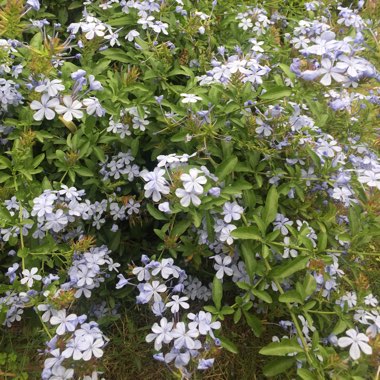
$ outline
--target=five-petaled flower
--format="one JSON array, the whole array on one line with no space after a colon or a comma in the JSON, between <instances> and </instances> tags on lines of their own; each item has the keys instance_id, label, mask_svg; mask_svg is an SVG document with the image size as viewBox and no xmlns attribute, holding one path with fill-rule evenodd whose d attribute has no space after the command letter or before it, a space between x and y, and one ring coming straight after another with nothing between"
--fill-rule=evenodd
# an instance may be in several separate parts
<instances>
[{"instance_id":1,"label":"five-petaled flower","mask_svg":"<svg viewBox=\"0 0 380 380\"><path fill-rule=\"evenodd\" d=\"M354 361L360 358L362 352L367 355L372 355L372 347L368 343L369 339L366 335L362 333L358 333L355 329L350 329L346 331L346 336L338 339L338 343L339 347L345 348L346 347L351 346L349 352L350 356Z\"/></svg>"},{"instance_id":2,"label":"five-petaled flower","mask_svg":"<svg viewBox=\"0 0 380 380\"><path fill-rule=\"evenodd\" d=\"M56 314L51 317L50 322L53 325L58 325L56 332L58 335L62 335L66 333L67 332L72 332L74 331L77 324L78 318L76 314L71 314L67 316L66 315L66 309L62 309L64 310L59 310Z\"/></svg>"},{"instance_id":3,"label":"five-petaled flower","mask_svg":"<svg viewBox=\"0 0 380 380\"><path fill-rule=\"evenodd\" d=\"M180 95L184 98L181 101L181 102L186 104L187 103L196 103L198 101L202 100L202 98L193 94L181 93Z\"/></svg>"},{"instance_id":4,"label":"five-petaled flower","mask_svg":"<svg viewBox=\"0 0 380 380\"><path fill-rule=\"evenodd\" d=\"M57 105L55 109L58 114L63 114L63 119L66 121L72 121L74 117L79 119L83 117L83 113L80 109L82 108L82 103L77 100L73 100L73 99L70 95L66 95L63 97L63 101L64 105Z\"/></svg>"},{"instance_id":5,"label":"five-petaled flower","mask_svg":"<svg viewBox=\"0 0 380 380\"><path fill-rule=\"evenodd\" d=\"M187 297L179 297L178 295L174 295L170 298L172 298L172 301L169 302L165 305L169 308L171 308L171 311L173 314L178 312L180 308L181 307L185 309L187 309L191 306L185 301L188 301L190 299Z\"/></svg>"},{"instance_id":6,"label":"five-petaled flower","mask_svg":"<svg viewBox=\"0 0 380 380\"><path fill-rule=\"evenodd\" d=\"M37 111L33 116L33 119L37 121L41 121L45 118L48 120L52 120L55 116L55 112L52 110L59 105L59 100L56 98L50 98L48 94L43 94L41 97L41 101L33 100L30 105L30 109Z\"/></svg>"},{"instance_id":7,"label":"five-petaled flower","mask_svg":"<svg viewBox=\"0 0 380 380\"><path fill-rule=\"evenodd\" d=\"M167 344L171 342L173 338L173 336L171 332L174 324L173 322L168 322L166 318L164 317L160 319L160 324L156 323L154 323L151 329L154 333L151 333L146 336L146 340L148 343L153 341L154 340L155 341L154 346L157 351L161 350L162 346L162 342L163 343Z\"/></svg>"},{"instance_id":8,"label":"five-petaled flower","mask_svg":"<svg viewBox=\"0 0 380 380\"><path fill-rule=\"evenodd\" d=\"M23 277L20 282L22 283L20 284L25 284L29 287L32 287L33 285L34 280L39 281L43 278L41 276L37 274L38 272L38 268L34 267L29 271L28 269L24 269L22 272Z\"/></svg>"}]
</instances>

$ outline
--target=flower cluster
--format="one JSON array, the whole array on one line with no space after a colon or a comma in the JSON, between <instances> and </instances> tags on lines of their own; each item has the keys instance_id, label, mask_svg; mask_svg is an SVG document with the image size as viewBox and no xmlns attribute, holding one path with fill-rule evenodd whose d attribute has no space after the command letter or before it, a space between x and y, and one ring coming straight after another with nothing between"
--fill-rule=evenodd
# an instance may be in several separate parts
<instances>
[{"instance_id":1,"label":"flower cluster","mask_svg":"<svg viewBox=\"0 0 380 380\"><path fill-rule=\"evenodd\" d=\"M131 155L131 151L126 152L120 152L115 156L113 156L105 162L101 164L101 168L99 172L103 177L103 181L109 180L111 178L117 180L125 176L131 183L135 177L139 177L141 175L139 166L131 163L136 159Z\"/></svg>"},{"instance_id":2,"label":"flower cluster","mask_svg":"<svg viewBox=\"0 0 380 380\"><path fill-rule=\"evenodd\" d=\"M22 103L23 99L23 97L18 91L18 86L14 81L1 78L0 81L0 90L1 108L2 112L7 111L9 106L17 106Z\"/></svg>"},{"instance_id":3,"label":"flower cluster","mask_svg":"<svg viewBox=\"0 0 380 380\"><path fill-rule=\"evenodd\" d=\"M86 322L87 316L85 315L78 316L74 314L67 315L67 310L52 310L52 314L49 321L52 326L56 327L56 333L47 344L47 348L45 354L50 356L44 360L44 367L41 377L44 380L55 380L59 378L70 379L74 378L74 370L78 362L85 362L88 373L94 374L93 369L86 364L91 360L98 359L103 356L103 350L108 340L99 328L97 323L93 321ZM65 367L69 364L70 368Z\"/></svg>"},{"instance_id":4,"label":"flower cluster","mask_svg":"<svg viewBox=\"0 0 380 380\"><path fill-rule=\"evenodd\" d=\"M185 165L189 158L195 155L177 155L173 154L168 156L158 156L159 163L156 168L150 172L145 169L140 172L140 176L146 183L144 186L145 192L144 194L146 198L151 198L155 202L161 201L163 195L167 197L170 193L173 182L173 178L178 170L182 170L179 166ZM184 173L179 176L182 183L182 187L176 187L175 194L180 200L181 207L188 207L192 205L196 207L200 206L201 202L201 196L206 193L204 187L208 182L207 177L216 182L217 178L209 172L207 168L201 167L200 169L194 168L190 168L188 173ZM170 206L168 202L162 202L159 206L164 212L170 212ZM164 165L165 169L162 168ZM169 174L171 170L171 175Z\"/></svg>"},{"instance_id":5,"label":"flower cluster","mask_svg":"<svg viewBox=\"0 0 380 380\"><path fill-rule=\"evenodd\" d=\"M373 15L373 2L358 1L349 5L313 0L301 5L291 2L254 5L225 1L98 0L87 0L62 9L52 0L4 0L0 9L0 247L2 264L0 306L0 322L13 344L1 349L8 355L18 351L19 338L10 334L29 327L40 331L32 336L49 342L40 356L44 363L43 380L75 379L96 380L107 370L107 342L124 329L110 328L124 312L132 322L134 307L145 314L137 324L150 323L135 330L154 350L154 359L165 364L175 376L187 379L213 366L220 347L235 353L239 351L234 343L237 330L241 340L257 338L252 354L278 357L257 370L266 377L284 376L308 378L366 378L378 370L380 329L379 298L376 293L379 217L380 163L378 153L379 72L375 65L379 24ZM127 336L114 340L114 353ZM243 377L236 367L227 377ZM0 362L0 373L12 372ZM279 326L285 335L275 335ZM140 265L134 264L144 251Z\"/></svg>"},{"instance_id":6,"label":"flower cluster","mask_svg":"<svg viewBox=\"0 0 380 380\"><path fill-rule=\"evenodd\" d=\"M213 68L203 75L198 78L200 86L215 84L213 83L219 83L227 85L232 81L234 76L240 79L244 83L248 82L256 87L263 83L263 80L270 71L269 66L260 63L263 58L262 54L258 54L254 51L245 55L238 51L238 54L225 57L226 52L224 47L221 47L218 52L222 57L222 61L214 60L211 63ZM256 46L256 41L253 41L253 47Z\"/></svg>"},{"instance_id":7,"label":"flower cluster","mask_svg":"<svg viewBox=\"0 0 380 380\"><path fill-rule=\"evenodd\" d=\"M330 26L324 23L314 24L303 22L300 26L294 30L295 37L289 41L313 64L314 69L302 71L299 68L300 60L293 62L292 68L295 74L305 80L315 80L320 77L320 83L326 86L330 86L334 81L344 87L357 87L360 80L373 77L378 78L378 74L375 67L366 59L356 55L363 49L360 43L361 33L364 23L356 23L356 38L350 37L346 37L341 40L337 39L335 33L331 30ZM347 17L347 13L342 10L341 14ZM344 22L344 18L338 21ZM358 19L362 21L359 15Z\"/></svg>"},{"instance_id":8,"label":"flower cluster","mask_svg":"<svg viewBox=\"0 0 380 380\"><path fill-rule=\"evenodd\" d=\"M173 259L163 259L159 261L149 260L145 254L142 258L143 266L133 268L132 273L139 282L137 286L139 294L136 298L137 303L149 304L152 312L156 317L160 317L160 321L153 324L151 333L146 336L146 342L154 342L154 349L160 352L154 355L154 358L167 364L173 363L175 367L187 374L186 368L194 361L198 362L196 369L206 369L212 366L214 358L205 358L210 350L213 341L217 342L213 331L220 329L221 325L218 321L212 321L212 314L202 311L195 313L188 313L185 318L181 318L182 314L190 308L189 297L180 293L188 294L191 298L200 297L201 284L198 280L199 286L195 284L195 279L189 279L184 271L174 264ZM131 285L131 279L126 280L123 275L119 275L118 289L126 285ZM201 297L206 299L207 287L206 290ZM194 286L198 288L196 292ZM165 353L160 351L168 351Z\"/></svg>"},{"instance_id":9,"label":"flower cluster","mask_svg":"<svg viewBox=\"0 0 380 380\"><path fill-rule=\"evenodd\" d=\"M61 115L66 122L70 122L74 119L82 119L84 115L83 110L85 109L88 115L103 116L105 112L101 106L98 99L93 96L82 100L78 100L92 91L98 91L104 89L99 81L95 80L94 75L89 75L87 80L85 70L79 70L71 74L71 77L74 81L73 89L71 94L61 95L60 92L65 90L65 86L62 84L62 80L58 79L51 80L46 78L36 83L34 90L39 93L42 93L40 100L33 100L30 104L30 108L35 111L33 119L37 121L47 120L51 120L55 118L56 114ZM79 92L84 90L86 84L88 87L81 95Z\"/></svg>"},{"instance_id":10,"label":"flower cluster","mask_svg":"<svg viewBox=\"0 0 380 380\"><path fill-rule=\"evenodd\" d=\"M111 115L109 126L107 129L108 132L111 132L119 135L121 139L131 135L131 130L139 130L144 133L146 126L150 123L147 119L149 112L146 107L143 107L143 114L141 117L139 111L137 107L131 107L120 110L120 119L116 122Z\"/></svg>"},{"instance_id":11,"label":"flower cluster","mask_svg":"<svg viewBox=\"0 0 380 380\"><path fill-rule=\"evenodd\" d=\"M273 22L268 18L266 10L262 8L254 7L249 7L246 11L237 15L236 18L239 22L238 27L246 31L250 31L259 36L266 33L269 27Z\"/></svg>"},{"instance_id":12,"label":"flower cluster","mask_svg":"<svg viewBox=\"0 0 380 380\"><path fill-rule=\"evenodd\" d=\"M83 295L87 298L91 297L93 289L98 288L104 280L107 271L114 271L118 272L119 263L114 263L112 259L109 255L110 252L106 246L91 248L88 252L75 254L72 266L68 269L69 281L61 285L61 288L66 291L69 289L75 289L74 297L78 298Z\"/></svg>"}]
</instances>

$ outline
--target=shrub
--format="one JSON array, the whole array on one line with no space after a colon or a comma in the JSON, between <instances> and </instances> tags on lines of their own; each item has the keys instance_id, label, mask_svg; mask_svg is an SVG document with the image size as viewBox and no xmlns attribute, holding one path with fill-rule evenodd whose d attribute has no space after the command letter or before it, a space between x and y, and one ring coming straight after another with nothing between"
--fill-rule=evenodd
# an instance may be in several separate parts
<instances>
[{"instance_id":1,"label":"shrub","mask_svg":"<svg viewBox=\"0 0 380 380\"><path fill-rule=\"evenodd\" d=\"M228 322L253 331L260 354L269 358L262 370L266 377L294 375L302 379L364 379L378 371L380 348L380 319L377 294L369 269L379 255L379 217L380 163L376 153L379 97L377 65L379 61L378 24L374 2L360 1L347 5L329 1L264 3L231 1L150 0L68 2L3 0L0 15L0 92L1 96L0 157L0 210L1 278L0 318L7 338L26 327L35 332L43 379L103 379L102 360L107 351L109 325L136 304L149 313L143 334L159 366L165 364L174 376L188 378L212 367L221 348L237 354L239 349L224 326ZM14 349L3 350L2 376L13 376L17 342Z\"/></svg>"}]
</instances>

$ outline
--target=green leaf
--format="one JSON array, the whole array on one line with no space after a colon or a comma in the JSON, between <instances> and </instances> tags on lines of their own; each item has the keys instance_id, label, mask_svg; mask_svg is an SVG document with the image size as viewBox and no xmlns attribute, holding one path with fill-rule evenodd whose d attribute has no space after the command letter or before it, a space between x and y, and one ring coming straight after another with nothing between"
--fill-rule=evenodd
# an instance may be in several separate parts
<instances>
[{"instance_id":1,"label":"green leaf","mask_svg":"<svg viewBox=\"0 0 380 380\"><path fill-rule=\"evenodd\" d=\"M215 276L214 277L212 287L212 298L215 305L218 310L220 310L223 293L223 286L222 281Z\"/></svg>"},{"instance_id":2,"label":"green leaf","mask_svg":"<svg viewBox=\"0 0 380 380\"><path fill-rule=\"evenodd\" d=\"M262 246L262 253L261 251L262 258L266 259L270 254L270 248L265 244L263 245Z\"/></svg>"},{"instance_id":3,"label":"green leaf","mask_svg":"<svg viewBox=\"0 0 380 380\"><path fill-rule=\"evenodd\" d=\"M253 217L253 218L259 229L263 237L264 235L265 237L266 227L263 221L260 216L254 214Z\"/></svg>"},{"instance_id":4,"label":"green leaf","mask_svg":"<svg viewBox=\"0 0 380 380\"><path fill-rule=\"evenodd\" d=\"M243 201L245 206L250 209L254 209L256 205L257 201L257 199L256 195L254 191L243 191Z\"/></svg>"},{"instance_id":5,"label":"green leaf","mask_svg":"<svg viewBox=\"0 0 380 380\"><path fill-rule=\"evenodd\" d=\"M4 169L7 168L11 169L12 167L12 165L11 161L7 158L3 156L0 156L0 169Z\"/></svg>"},{"instance_id":6,"label":"green leaf","mask_svg":"<svg viewBox=\"0 0 380 380\"><path fill-rule=\"evenodd\" d=\"M307 297L313 294L316 289L317 285L315 278L310 274L308 273L305 278L303 285L303 287L306 297Z\"/></svg>"},{"instance_id":7,"label":"green leaf","mask_svg":"<svg viewBox=\"0 0 380 380\"><path fill-rule=\"evenodd\" d=\"M232 353L236 354L238 353L238 349L236 345L231 341L228 339L224 337L219 337L219 338L221 342L221 346L227 350L228 351Z\"/></svg>"},{"instance_id":8,"label":"green leaf","mask_svg":"<svg viewBox=\"0 0 380 380\"><path fill-rule=\"evenodd\" d=\"M321 161L318 155L308 146L306 148L307 153L311 158L315 166L319 169L321 168Z\"/></svg>"},{"instance_id":9,"label":"green leaf","mask_svg":"<svg viewBox=\"0 0 380 380\"><path fill-rule=\"evenodd\" d=\"M210 213L211 212L206 212L205 215L206 224L208 237L209 241L214 241L215 237L214 225L214 221Z\"/></svg>"},{"instance_id":10,"label":"green leaf","mask_svg":"<svg viewBox=\"0 0 380 380\"><path fill-rule=\"evenodd\" d=\"M254 240L262 242L262 239L257 228L253 226L248 226L250 227L241 227L236 229L231 232L232 237L237 238L235 239L250 240Z\"/></svg>"},{"instance_id":11,"label":"green leaf","mask_svg":"<svg viewBox=\"0 0 380 380\"><path fill-rule=\"evenodd\" d=\"M153 229L154 233L162 240L165 240L166 234L165 236L165 232L160 229Z\"/></svg>"},{"instance_id":12,"label":"green leaf","mask_svg":"<svg viewBox=\"0 0 380 380\"><path fill-rule=\"evenodd\" d=\"M8 174L4 173L0 173L0 183L4 183L5 182L9 179L13 177L12 176Z\"/></svg>"},{"instance_id":13,"label":"green leaf","mask_svg":"<svg viewBox=\"0 0 380 380\"><path fill-rule=\"evenodd\" d=\"M77 167L79 168L75 168L75 172L81 176L90 177L92 177L94 174L91 170L85 167Z\"/></svg>"},{"instance_id":14,"label":"green leaf","mask_svg":"<svg viewBox=\"0 0 380 380\"><path fill-rule=\"evenodd\" d=\"M285 358L277 358L271 361L264 366L263 371L263 372L265 376L270 377L275 376L284 372L295 364L295 359L291 357L287 357Z\"/></svg>"},{"instance_id":15,"label":"green leaf","mask_svg":"<svg viewBox=\"0 0 380 380\"><path fill-rule=\"evenodd\" d=\"M274 221L276 217L277 213L278 205L278 200L279 196L277 190L275 186L272 186L269 191L266 199L265 206L263 213L263 218L265 226L268 227L270 223Z\"/></svg>"},{"instance_id":16,"label":"green leaf","mask_svg":"<svg viewBox=\"0 0 380 380\"><path fill-rule=\"evenodd\" d=\"M234 323L236 324L240 321L242 314L242 312L240 308L236 310L234 314L233 319Z\"/></svg>"},{"instance_id":17,"label":"green leaf","mask_svg":"<svg viewBox=\"0 0 380 380\"><path fill-rule=\"evenodd\" d=\"M282 341L278 342L273 342L262 348L259 352L261 355L278 356L285 356L288 354L304 352L303 348L299 345L295 337L291 339L283 339Z\"/></svg>"},{"instance_id":18,"label":"green leaf","mask_svg":"<svg viewBox=\"0 0 380 380\"><path fill-rule=\"evenodd\" d=\"M235 156L233 156L228 159L222 162L217 168L215 173L219 180L220 181L222 180L229 174L233 171L238 162L238 158Z\"/></svg>"},{"instance_id":19,"label":"green leaf","mask_svg":"<svg viewBox=\"0 0 380 380\"><path fill-rule=\"evenodd\" d=\"M131 19L130 15L124 15L126 16L119 17L112 19L111 18L108 22L109 25L116 27L128 25L131 21Z\"/></svg>"},{"instance_id":20,"label":"green leaf","mask_svg":"<svg viewBox=\"0 0 380 380\"><path fill-rule=\"evenodd\" d=\"M314 301L311 301L307 303L303 306L303 310L307 311L312 309L316 304L317 302L313 300Z\"/></svg>"},{"instance_id":21,"label":"green leaf","mask_svg":"<svg viewBox=\"0 0 380 380\"><path fill-rule=\"evenodd\" d=\"M34 168L38 167L40 163L44 160L45 156L45 155L46 154L42 153L40 154L36 157L35 157L33 161L32 166Z\"/></svg>"},{"instance_id":22,"label":"green leaf","mask_svg":"<svg viewBox=\"0 0 380 380\"><path fill-rule=\"evenodd\" d=\"M235 310L235 309L229 306L222 306L224 307L220 310L220 314L225 315L229 315L234 314Z\"/></svg>"},{"instance_id":23,"label":"green leaf","mask_svg":"<svg viewBox=\"0 0 380 380\"><path fill-rule=\"evenodd\" d=\"M282 86L278 86L278 87L271 89L264 94L259 96L263 100L275 100L290 96L292 91L287 87Z\"/></svg>"},{"instance_id":24,"label":"green leaf","mask_svg":"<svg viewBox=\"0 0 380 380\"><path fill-rule=\"evenodd\" d=\"M312 241L308 237L300 235L299 234L298 239L299 243L306 247L309 251L313 251L314 248L313 245Z\"/></svg>"},{"instance_id":25,"label":"green leaf","mask_svg":"<svg viewBox=\"0 0 380 380\"><path fill-rule=\"evenodd\" d=\"M347 324L345 320L339 319L332 332L332 334L337 335L345 331L347 327Z\"/></svg>"},{"instance_id":26,"label":"green leaf","mask_svg":"<svg viewBox=\"0 0 380 380\"><path fill-rule=\"evenodd\" d=\"M68 172L68 174L70 178L70 179L73 183L75 182L75 178L76 176L74 171L70 169Z\"/></svg>"},{"instance_id":27,"label":"green leaf","mask_svg":"<svg viewBox=\"0 0 380 380\"><path fill-rule=\"evenodd\" d=\"M240 109L240 105L236 103L232 102L231 102L225 106L223 106L223 110L225 114L233 113L234 112Z\"/></svg>"},{"instance_id":28,"label":"green leaf","mask_svg":"<svg viewBox=\"0 0 380 380\"><path fill-rule=\"evenodd\" d=\"M61 162L66 164L66 162L67 162L65 153L61 150L56 150L55 154L56 154L57 159Z\"/></svg>"},{"instance_id":29,"label":"green leaf","mask_svg":"<svg viewBox=\"0 0 380 380\"><path fill-rule=\"evenodd\" d=\"M288 77L289 78L293 80L296 78L296 75L291 71L289 66L285 64L282 64L282 63L278 65L284 72Z\"/></svg>"},{"instance_id":30,"label":"green leaf","mask_svg":"<svg viewBox=\"0 0 380 380\"><path fill-rule=\"evenodd\" d=\"M21 258L26 258L28 255L30 251L30 249L26 247L22 248L20 248L17 252L17 256Z\"/></svg>"},{"instance_id":31,"label":"green leaf","mask_svg":"<svg viewBox=\"0 0 380 380\"><path fill-rule=\"evenodd\" d=\"M320 233L319 231L317 242L318 240L317 249L318 247L318 252L324 252L327 246L328 238L328 237L325 225L324 224L319 222L318 224L320 228Z\"/></svg>"},{"instance_id":32,"label":"green leaf","mask_svg":"<svg viewBox=\"0 0 380 380\"><path fill-rule=\"evenodd\" d=\"M202 222L202 215L196 210L189 210L190 214L191 214L193 223L196 228L199 228Z\"/></svg>"},{"instance_id":33,"label":"green leaf","mask_svg":"<svg viewBox=\"0 0 380 380\"><path fill-rule=\"evenodd\" d=\"M107 59L103 59L99 61L98 61L96 65L93 69L91 69L92 74L96 76L100 74L104 71L110 67L110 65L111 61Z\"/></svg>"},{"instance_id":34,"label":"green leaf","mask_svg":"<svg viewBox=\"0 0 380 380\"><path fill-rule=\"evenodd\" d=\"M189 227L192 223L192 220L188 219L184 220L182 220L175 224L170 234L172 236L176 236L178 237L182 235Z\"/></svg>"},{"instance_id":35,"label":"green leaf","mask_svg":"<svg viewBox=\"0 0 380 380\"><path fill-rule=\"evenodd\" d=\"M119 229L113 236L109 245L109 248L114 251L119 247L121 238L121 232Z\"/></svg>"},{"instance_id":36,"label":"green leaf","mask_svg":"<svg viewBox=\"0 0 380 380\"><path fill-rule=\"evenodd\" d=\"M184 142L186 138L186 137L189 133L186 129L185 131L181 131L173 135L170 139L171 142Z\"/></svg>"},{"instance_id":37,"label":"green leaf","mask_svg":"<svg viewBox=\"0 0 380 380\"><path fill-rule=\"evenodd\" d=\"M176 68L172 70L172 71L167 74L168 77L173 76L182 75L190 77L193 77L194 75L193 71L189 68L186 66L181 66L180 68Z\"/></svg>"},{"instance_id":38,"label":"green leaf","mask_svg":"<svg viewBox=\"0 0 380 380\"><path fill-rule=\"evenodd\" d=\"M247 323L253 332L256 337L260 337L263 331L262 324L260 320L256 316L252 314L247 311L243 310L243 313L247 322Z\"/></svg>"},{"instance_id":39,"label":"green leaf","mask_svg":"<svg viewBox=\"0 0 380 380\"><path fill-rule=\"evenodd\" d=\"M164 214L160 211L155 208L152 204L148 203L147 205L147 209L150 215L156 220L160 220L165 221L168 219L165 214Z\"/></svg>"},{"instance_id":40,"label":"green leaf","mask_svg":"<svg viewBox=\"0 0 380 380\"><path fill-rule=\"evenodd\" d=\"M303 299L301 295L295 290L290 290L279 296L279 301L285 303L293 303L293 302L302 304L303 303Z\"/></svg>"},{"instance_id":41,"label":"green leaf","mask_svg":"<svg viewBox=\"0 0 380 380\"><path fill-rule=\"evenodd\" d=\"M30 181L33 181L33 177L31 175L29 170L19 169L19 173L24 174L22 175Z\"/></svg>"},{"instance_id":42,"label":"green leaf","mask_svg":"<svg viewBox=\"0 0 380 380\"><path fill-rule=\"evenodd\" d=\"M276 267L271 271L271 274L272 278L277 279L282 279L286 278L290 276L296 272L306 268L307 265L309 261L309 257L300 256L296 258L287 262L286 263Z\"/></svg>"},{"instance_id":43,"label":"green leaf","mask_svg":"<svg viewBox=\"0 0 380 380\"><path fill-rule=\"evenodd\" d=\"M38 50L41 48L43 39L42 32L40 31L41 32L37 32L31 39L29 43L30 46Z\"/></svg>"},{"instance_id":44,"label":"green leaf","mask_svg":"<svg viewBox=\"0 0 380 380\"><path fill-rule=\"evenodd\" d=\"M79 8L82 8L83 6L83 5L82 1L75 1L71 2L68 6L68 9L71 10Z\"/></svg>"},{"instance_id":45,"label":"green leaf","mask_svg":"<svg viewBox=\"0 0 380 380\"><path fill-rule=\"evenodd\" d=\"M318 235L318 242L317 249L318 247L318 252L324 252L327 246L327 239L328 241L327 232L325 231L321 231Z\"/></svg>"},{"instance_id":46,"label":"green leaf","mask_svg":"<svg viewBox=\"0 0 380 380\"><path fill-rule=\"evenodd\" d=\"M247 291L251 289L251 285L246 282L237 282L236 285L240 288L244 290L248 290Z\"/></svg>"},{"instance_id":47,"label":"green leaf","mask_svg":"<svg viewBox=\"0 0 380 380\"><path fill-rule=\"evenodd\" d=\"M316 380L317 378L312 372L304 368L299 368L297 371L297 375L303 380Z\"/></svg>"},{"instance_id":48,"label":"green leaf","mask_svg":"<svg viewBox=\"0 0 380 380\"><path fill-rule=\"evenodd\" d=\"M244 190L248 190L252 189L252 185L249 182L242 179L241 179L222 189L222 194L228 194L235 195L242 192Z\"/></svg>"},{"instance_id":49,"label":"green leaf","mask_svg":"<svg viewBox=\"0 0 380 380\"><path fill-rule=\"evenodd\" d=\"M241 243L241 252L244 262L245 263L247 272L251 279L252 278L253 278L257 266L257 262L255 258L255 253L253 249L252 250L252 246L253 245L248 242L245 242Z\"/></svg>"},{"instance_id":50,"label":"green leaf","mask_svg":"<svg viewBox=\"0 0 380 380\"><path fill-rule=\"evenodd\" d=\"M265 240L270 243L271 242L275 241L280 234L281 233L280 230L277 230L273 231L266 235Z\"/></svg>"},{"instance_id":51,"label":"green leaf","mask_svg":"<svg viewBox=\"0 0 380 380\"><path fill-rule=\"evenodd\" d=\"M126 52L125 52L120 49L115 48L111 48L100 52L100 53L105 56L109 59L120 62L125 63L130 63L131 61L131 59Z\"/></svg>"},{"instance_id":52,"label":"green leaf","mask_svg":"<svg viewBox=\"0 0 380 380\"><path fill-rule=\"evenodd\" d=\"M261 290L255 289L257 288L252 288L251 291L251 293L257 297L265 302L270 304L273 302L272 298L268 292Z\"/></svg>"},{"instance_id":53,"label":"green leaf","mask_svg":"<svg viewBox=\"0 0 380 380\"><path fill-rule=\"evenodd\" d=\"M359 206L355 205L351 205L349 211L349 223L352 235L355 235L359 232L360 228L360 213Z\"/></svg>"},{"instance_id":54,"label":"green leaf","mask_svg":"<svg viewBox=\"0 0 380 380\"><path fill-rule=\"evenodd\" d=\"M105 157L104 151L98 146L93 146L93 151L98 160L102 162L105 162L106 158Z\"/></svg>"},{"instance_id":55,"label":"green leaf","mask_svg":"<svg viewBox=\"0 0 380 380\"><path fill-rule=\"evenodd\" d=\"M213 314L219 314L219 310L215 307L211 305L205 305L203 309L208 312L212 313Z\"/></svg>"}]
</instances>

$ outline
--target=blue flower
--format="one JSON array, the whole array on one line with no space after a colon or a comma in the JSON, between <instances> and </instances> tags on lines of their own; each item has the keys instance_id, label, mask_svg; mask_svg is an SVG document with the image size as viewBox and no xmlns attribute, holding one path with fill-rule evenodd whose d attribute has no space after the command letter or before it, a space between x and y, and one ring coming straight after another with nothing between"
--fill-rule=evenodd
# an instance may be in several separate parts
<instances>
[{"instance_id":1,"label":"blue flower","mask_svg":"<svg viewBox=\"0 0 380 380\"><path fill-rule=\"evenodd\" d=\"M26 4L32 7L32 9L38 11L40 8L40 4L39 0L27 0Z\"/></svg>"},{"instance_id":2,"label":"blue flower","mask_svg":"<svg viewBox=\"0 0 380 380\"><path fill-rule=\"evenodd\" d=\"M124 286L129 284L129 279L124 278L123 274L120 274L116 276L119 278L119 281L116 285L116 289L120 289L124 287Z\"/></svg>"},{"instance_id":3,"label":"blue flower","mask_svg":"<svg viewBox=\"0 0 380 380\"><path fill-rule=\"evenodd\" d=\"M200 359L198 365L197 369L202 370L206 370L212 367L214 363L215 359L213 358L209 358L211 359Z\"/></svg>"},{"instance_id":4,"label":"blue flower","mask_svg":"<svg viewBox=\"0 0 380 380\"><path fill-rule=\"evenodd\" d=\"M18 270L19 266L19 264L18 263L14 263L11 268L10 266L5 274L5 275L9 277L10 284L11 283L13 283L16 278L16 271Z\"/></svg>"}]
</instances>

